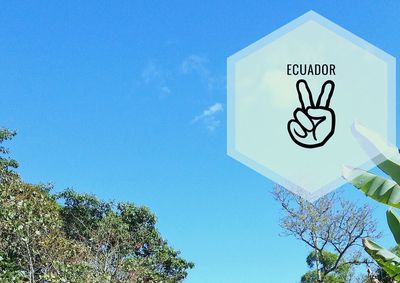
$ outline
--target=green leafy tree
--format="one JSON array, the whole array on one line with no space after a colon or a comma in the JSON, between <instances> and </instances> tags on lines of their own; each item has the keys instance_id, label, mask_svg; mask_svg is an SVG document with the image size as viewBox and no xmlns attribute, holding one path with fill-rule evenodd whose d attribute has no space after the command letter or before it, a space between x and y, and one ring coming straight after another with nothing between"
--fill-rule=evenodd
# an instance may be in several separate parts
<instances>
[{"instance_id":1,"label":"green leafy tree","mask_svg":"<svg viewBox=\"0 0 400 283\"><path fill-rule=\"evenodd\" d=\"M315 279L313 282L324 283L329 283L332 278L341 278L337 275L343 275L343 271L350 270L354 266L368 265L373 262L368 258L363 256L360 247L362 238L366 237L375 238L379 238L380 234L376 229L376 223L372 217L372 211L370 207L366 205L360 206L345 199L341 198L340 194L334 193L326 195L311 203L279 186L275 186L273 193L274 198L279 202L283 212L283 216L280 220L280 225L283 230L283 235L294 237L302 242L312 250L310 263L315 271L308 274L304 279L310 280ZM351 280L342 282L353 282Z\"/></svg>"},{"instance_id":2,"label":"green leafy tree","mask_svg":"<svg viewBox=\"0 0 400 283\"><path fill-rule=\"evenodd\" d=\"M0 129L0 170L4 172L10 172L11 169L14 169L18 167L18 164L16 160L6 157L6 156L9 152L8 148L4 147L3 145L4 141L10 140L16 135L16 131L11 131L7 129Z\"/></svg>"},{"instance_id":3,"label":"green leafy tree","mask_svg":"<svg viewBox=\"0 0 400 283\"><path fill-rule=\"evenodd\" d=\"M128 282L125 280L137 280L135 282L179 282L187 276L186 270L193 267L192 263L186 261L179 257L179 253L168 246L167 242L163 240L156 228L156 217L147 207L138 207L130 203L120 203L104 202L91 195L77 193L69 189L57 196L64 204L61 210L61 214L64 221L64 229L70 237L76 240L89 248L92 261L92 267L95 273L114 282Z\"/></svg>"},{"instance_id":4,"label":"green leafy tree","mask_svg":"<svg viewBox=\"0 0 400 283\"><path fill-rule=\"evenodd\" d=\"M315 268L317 263L320 264L320 268L324 271L332 269L336 263L338 259L338 255L332 252L324 251L318 255L318 259L316 252L312 251L308 256L306 260L308 266L311 270L302 276L301 283L313 283L318 282L318 274ZM340 283L349 282L350 278L352 274L351 265L340 265L339 268L334 269L334 272L328 274L324 277L325 282L334 283Z\"/></svg>"},{"instance_id":5,"label":"green leafy tree","mask_svg":"<svg viewBox=\"0 0 400 283\"><path fill-rule=\"evenodd\" d=\"M171 248L156 228L156 217L148 208L135 206L131 203L119 203L105 202L92 195L75 193L72 189L55 195L51 194L51 186L26 184L15 171L18 165L16 161L6 156L8 150L2 146L4 141L11 139L16 133L0 129L0 282L11 283L27 282L56 283L64 282L77 283L131 282L136 283L170 283L181 282L187 275L187 270L193 267L192 263L181 258L179 252Z\"/></svg>"},{"instance_id":6,"label":"green leafy tree","mask_svg":"<svg viewBox=\"0 0 400 283\"><path fill-rule=\"evenodd\" d=\"M400 245L400 218L394 210L394 208L400 208L400 157L399 150L393 145L388 144L385 140L376 133L358 124L354 126L354 132L356 137L367 153L382 171L391 177L391 179L382 177L362 170L349 167L345 167L343 171L343 177L369 197L390 207L386 214L389 227L398 246ZM390 277L392 282L400 280L400 257L394 252L382 247L369 238L364 238L363 245L365 250ZM376 278L372 278L376 282L380 281Z\"/></svg>"},{"instance_id":7,"label":"green leafy tree","mask_svg":"<svg viewBox=\"0 0 400 283\"><path fill-rule=\"evenodd\" d=\"M14 265L19 267L28 282L37 282L43 279L44 274L59 274L60 272L54 263L65 264L74 264L85 255L85 247L74 241L66 238L65 234L62 229L62 221L58 214L60 207L49 193L48 188L24 183L20 179L17 175L7 173L0 183L0 250Z\"/></svg>"}]
</instances>

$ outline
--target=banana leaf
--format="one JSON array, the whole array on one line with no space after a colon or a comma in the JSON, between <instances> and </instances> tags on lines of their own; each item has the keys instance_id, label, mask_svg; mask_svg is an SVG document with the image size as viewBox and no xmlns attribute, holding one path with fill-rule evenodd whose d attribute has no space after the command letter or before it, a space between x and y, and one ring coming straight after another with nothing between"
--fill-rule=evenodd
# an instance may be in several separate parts
<instances>
[{"instance_id":1,"label":"banana leaf","mask_svg":"<svg viewBox=\"0 0 400 283\"><path fill-rule=\"evenodd\" d=\"M389 227L394 237L397 244L399 245L400 243L400 217L391 209L389 209L386 214Z\"/></svg>"},{"instance_id":2,"label":"banana leaf","mask_svg":"<svg viewBox=\"0 0 400 283\"><path fill-rule=\"evenodd\" d=\"M363 241L364 249L379 265L391 278L396 280L400 280L400 257L391 252L387 250L370 240L364 239Z\"/></svg>"},{"instance_id":3,"label":"banana leaf","mask_svg":"<svg viewBox=\"0 0 400 283\"><path fill-rule=\"evenodd\" d=\"M368 196L377 201L396 208L400 208L400 186L395 182L393 180L387 179L360 169L357 169L349 167L344 167L342 174L345 179L350 183L363 192Z\"/></svg>"},{"instance_id":4,"label":"banana leaf","mask_svg":"<svg viewBox=\"0 0 400 283\"><path fill-rule=\"evenodd\" d=\"M353 124L353 134L364 150L376 164L380 169L388 175L395 181L400 185L400 154L398 148L395 146L386 142L380 135L373 131L365 127L358 123Z\"/></svg>"}]
</instances>

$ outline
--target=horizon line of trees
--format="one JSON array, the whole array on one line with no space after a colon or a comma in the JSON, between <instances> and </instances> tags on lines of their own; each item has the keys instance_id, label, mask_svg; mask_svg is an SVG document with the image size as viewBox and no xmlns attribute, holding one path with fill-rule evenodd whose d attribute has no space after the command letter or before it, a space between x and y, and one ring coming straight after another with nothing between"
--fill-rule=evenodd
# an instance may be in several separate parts
<instances>
[{"instance_id":1,"label":"horizon line of trees","mask_svg":"<svg viewBox=\"0 0 400 283\"><path fill-rule=\"evenodd\" d=\"M51 186L31 184L23 181L21 177L15 170L18 166L18 161L8 157L8 149L4 146L4 142L13 138L16 132L0 128L0 282L9 283L35 282L46 283L103 283L107 282L114 283L171 283L182 282L187 276L187 271L194 267L193 263L182 258L179 251L172 248L156 228L157 217L147 207L135 205L129 202L110 202L101 200L93 195L76 192L70 189L54 195Z\"/></svg>"}]
</instances>

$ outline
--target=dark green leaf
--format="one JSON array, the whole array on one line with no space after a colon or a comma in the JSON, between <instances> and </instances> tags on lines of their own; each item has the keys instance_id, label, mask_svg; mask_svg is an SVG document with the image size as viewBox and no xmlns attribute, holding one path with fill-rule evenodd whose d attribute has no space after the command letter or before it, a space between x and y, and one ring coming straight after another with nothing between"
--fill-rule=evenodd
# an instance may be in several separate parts
<instances>
[{"instance_id":1,"label":"dark green leaf","mask_svg":"<svg viewBox=\"0 0 400 283\"><path fill-rule=\"evenodd\" d=\"M370 240L365 239L363 242L364 248L369 255L380 265L383 270L389 274L392 278L396 280L400 280L400 258L388 250L387 250Z\"/></svg>"},{"instance_id":2,"label":"dark green leaf","mask_svg":"<svg viewBox=\"0 0 400 283\"><path fill-rule=\"evenodd\" d=\"M400 217L391 209L389 209L386 214L387 216L387 221L391 231L395 239L397 244L400 244Z\"/></svg>"},{"instance_id":3,"label":"dark green leaf","mask_svg":"<svg viewBox=\"0 0 400 283\"><path fill-rule=\"evenodd\" d=\"M397 183L392 180L384 178L360 169L356 169L348 167L345 167L343 171L343 177L357 188L363 192L368 196L375 200L393 207L400 208L400 187Z\"/></svg>"}]
</instances>

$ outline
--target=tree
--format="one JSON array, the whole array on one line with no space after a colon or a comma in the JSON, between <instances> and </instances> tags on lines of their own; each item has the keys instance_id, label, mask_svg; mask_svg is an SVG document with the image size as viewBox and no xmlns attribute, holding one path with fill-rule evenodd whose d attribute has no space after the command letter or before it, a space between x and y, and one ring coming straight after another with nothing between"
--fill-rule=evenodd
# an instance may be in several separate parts
<instances>
[{"instance_id":1,"label":"tree","mask_svg":"<svg viewBox=\"0 0 400 283\"><path fill-rule=\"evenodd\" d=\"M51 193L51 187L43 185L35 185L24 182L15 171L18 165L16 161L5 156L9 151L1 145L16 134L7 130L0 130L0 282L27 282L58 283L62 282L81 283L85 282L98 283L110 282L154 283L158 282L171 283L181 282L187 275L187 270L192 268L193 264L180 257L179 252L171 248L156 228L156 217L148 208L130 203L115 203L102 201L92 195L80 194L70 189L55 195Z\"/></svg>"},{"instance_id":2,"label":"tree","mask_svg":"<svg viewBox=\"0 0 400 283\"><path fill-rule=\"evenodd\" d=\"M16 174L4 173L0 185L0 251L11 265L19 270L20 279L29 282L40 282L47 276L54 274L61 274L60 270L61 266L70 266L79 264L78 259L85 260L86 248L79 243L67 238L62 229L62 222L59 216L59 211L60 207L49 193L48 188L44 186L33 185L24 183Z\"/></svg>"},{"instance_id":3,"label":"tree","mask_svg":"<svg viewBox=\"0 0 400 283\"><path fill-rule=\"evenodd\" d=\"M301 283L313 283L318 282L318 272L315 268L318 260L319 260L320 268L323 270L328 270L332 268L338 259L338 255L334 253L326 251L323 251L319 257L317 257L317 253L313 250L308 256L306 261L308 266L311 270L302 276ZM329 274L325 276L324 281L331 283L338 283L349 282L351 275L351 265L342 265Z\"/></svg>"},{"instance_id":4,"label":"tree","mask_svg":"<svg viewBox=\"0 0 400 283\"><path fill-rule=\"evenodd\" d=\"M186 270L193 267L192 263L186 261L179 257L179 253L170 248L166 241L162 239L156 228L156 217L147 207L137 207L130 203L120 203L116 204L99 200L95 196L86 194L79 194L71 190L67 190L56 197L64 203L61 209L61 214L67 235L89 248L93 271L100 276L107 278L113 282L127 282L132 279L136 282L179 282L187 276Z\"/></svg>"},{"instance_id":5,"label":"tree","mask_svg":"<svg viewBox=\"0 0 400 283\"><path fill-rule=\"evenodd\" d=\"M395 212L394 208L400 208L400 154L399 150L396 146L389 144L378 134L356 123L353 131L364 149L371 157L378 167L391 178L385 178L375 174L370 173L366 171L349 167L344 168L343 173L343 177L366 195L376 201L389 206L386 215L388 225L397 244L397 249L391 251L380 246L371 239L367 238L363 239L363 245L365 250L376 262L385 273L390 277L389 282L393 282L400 281L400 257L397 255L400 244L400 216ZM377 276L371 276L373 280L379 283L381 282Z\"/></svg>"},{"instance_id":6,"label":"tree","mask_svg":"<svg viewBox=\"0 0 400 283\"><path fill-rule=\"evenodd\" d=\"M280 224L286 236L292 236L302 241L309 247L314 254L313 267L315 271L316 282L328 282L329 277L333 274L337 274L349 267L357 265L367 265L372 262L367 258L363 257L359 248L361 245L361 239L365 237L376 238L380 236L376 229L376 223L372 219L372 213L371 208L366 205L359 207L355 204L342 198L337 193L332 193L321 198L315 202L311 203L298 196L291 193L279 186L275 186L273 194L274 198L279 202L284 213L284 217L280 220ZM328 262L327 256L331 256ZM332 253L336 256L331 258Z\"/></svg>"},{"instance_id":7,"label":"tree","mask_svg":"<svg viewBox=\"0 0 400 283\"><path fill-rule=\"evenodd\" d=\"M3 146L4 141L10 140L16 135L16 131L11 131L7 129L0 129L0 170L4 172L5 171L9 172L13 169L14 169L18 168L18 164L16 160L6 157L6 155L10 152L7 148Z\"/></svg>"}]
</instances>

